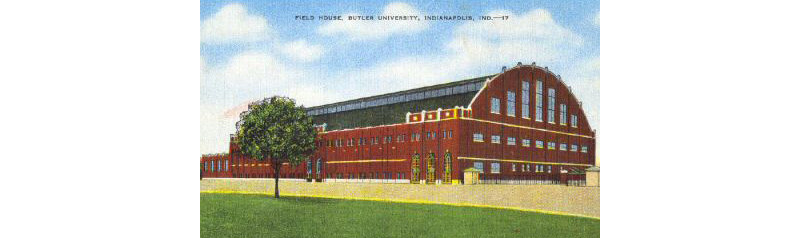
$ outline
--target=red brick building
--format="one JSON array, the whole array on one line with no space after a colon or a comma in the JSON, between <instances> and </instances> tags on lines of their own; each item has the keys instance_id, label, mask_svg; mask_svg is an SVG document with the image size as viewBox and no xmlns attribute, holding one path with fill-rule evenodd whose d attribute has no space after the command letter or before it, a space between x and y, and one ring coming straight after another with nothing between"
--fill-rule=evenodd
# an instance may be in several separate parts
<instances>
[{"instance_id":1,"label":"red brick building","mask_svg":"<svg viewBox=\"0 0 800 238\"><path fill-rule=\"evenodd\" d=\"M514 183L531 182L558 183L562 172L578 173L595 164L595 133L591 128L579 101L560 77L544 67L520 64L499 74L308 108L319 130L318 149L311 159L298 166L282 165L281 178L313 179L317 181L411 183L459 183L466 168L475 168L482 171L481 178L484 182ZM268 162L259 162L242 155L235 144L231 142L229 154L202 156L201 169L205 177L271 178L276 175Z\"/></svg>"}]
</instances>

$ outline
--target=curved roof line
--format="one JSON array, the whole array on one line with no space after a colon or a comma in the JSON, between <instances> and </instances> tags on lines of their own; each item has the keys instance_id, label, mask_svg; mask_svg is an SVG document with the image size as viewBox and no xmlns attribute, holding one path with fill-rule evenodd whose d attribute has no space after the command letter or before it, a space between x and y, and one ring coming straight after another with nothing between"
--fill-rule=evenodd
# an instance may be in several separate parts
<instances>
[{"instance_id":1,"label":"curved roof line","mask_svg":"<svg viewBox=\"0 0 800 238\"><path fill-rule=\"evenodd\" d=\"M498 77L511 70L516 68L529 67L533 68L534 69L540 69L555 76L559 81L560 82L566 86L561 79L560 75L557 75L545 67L538 66L534 64L530 65L527 65L519 64L515 66L510 69L508 69L501 73L497 74L485 81L483 87L479 90L478 91L471 101L467 107L468 109L472 109L472 105L477 98L483 91L488 85L488 83L492 81ZM572 94L571 91L570 94ZM577 97L576 100L577 102Z\"/></svg>"},{"instance_id":2,"label":"curved roof line","mask_svg":"<svg viewBox=\"0 0 800 238\"><path fill-rule=\"evenodd\" d=\"M498 77L513 69L525 67L530 67L535 70L535 69L539 69L554 76L558 82L568 89L569 94L578 104L580 108L581 113L583 113L583 117L587 119L587 124L592 131L591 126L588 122L588 118L586 118L586 113L582 106L582 101L578 99L572 91L571 87L566 84L562 79L561 76L549 70L549 68L536 65L535 62L533 64L529 65L518 64L510 69L507 69L503 72L495 75L485 81L483 87L479 90L477 92L470 102L467 108L471 110L473 104L479 95L488 87L488 83L492 81Z\"/></svg>"}]
</instances>

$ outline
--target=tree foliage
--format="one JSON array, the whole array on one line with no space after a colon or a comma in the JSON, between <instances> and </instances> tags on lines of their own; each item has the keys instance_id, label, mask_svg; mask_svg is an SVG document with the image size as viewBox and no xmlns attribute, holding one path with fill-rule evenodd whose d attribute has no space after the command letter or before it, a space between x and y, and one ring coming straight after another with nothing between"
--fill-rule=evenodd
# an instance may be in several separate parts
<instances>
[{"instance_id":1,"label":"tree foliage","mask_svg":"<svg viewBox=\"0 0 800 238\"><path fill-rule=\"evenodd\" d=\"M275 171L275 178L276 186L275 191L276 197L280 197L277 186L280 169L285 162L296 166L314 153L315 147L316 130L313 125L312 118L307 114L302 106L297 106L294 100L289 98L276 96L262 100L251 105L238 128L236 142L244 154L261 161L267 160L271 162L272 167Z\"/></svg>"}]
</instances>

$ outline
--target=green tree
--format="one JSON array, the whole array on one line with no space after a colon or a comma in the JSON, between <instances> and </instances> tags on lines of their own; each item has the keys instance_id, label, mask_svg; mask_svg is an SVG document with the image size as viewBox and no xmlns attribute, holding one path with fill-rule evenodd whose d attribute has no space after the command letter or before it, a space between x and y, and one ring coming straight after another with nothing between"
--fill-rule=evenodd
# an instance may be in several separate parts
<instances>
[{"instance_id":1,"label":"green tree","mask_svg":"<svg viewBox=\"0 0 800 238\"><path fill-rule=\"evenodd\" d=\"M275 198L280 198L278 185L280 170L284 162L295 166L307 159L315 150L316 131L313 125L311 116L307 115L302 106L297 106L294 100L287 97L274 96L252 104L237 128L236 142L244 154L261 161L270 161L275 173Z\"/></svg>"}]
</instances>

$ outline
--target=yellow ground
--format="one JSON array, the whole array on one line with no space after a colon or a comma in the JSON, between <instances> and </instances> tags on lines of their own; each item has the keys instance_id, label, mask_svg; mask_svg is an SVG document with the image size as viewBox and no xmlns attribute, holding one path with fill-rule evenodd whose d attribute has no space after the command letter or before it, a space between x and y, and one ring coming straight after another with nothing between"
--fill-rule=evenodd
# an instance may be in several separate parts
<instances>
[{"instance_id":1,"label":"yellow ground","mask_svg":"<svg viewBox=\"0 0 800 238\"><path fill-rule=\"evenodd\" d=\"M489 207L542 212L553 214L571 215L587 217L600 218L600 196L599 187L571 187L560 185L441 185L395 184L343 183L312 183L289 181L280 181L281 196L301 196L369 200L422 203L446 204L451 205ZM201 184L201 192L223 192L273 194L274 180L270 179L202 179Z\"/></svg>"}]
</instances>

